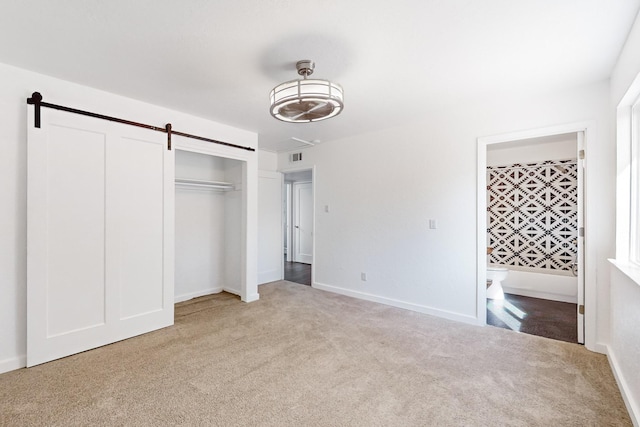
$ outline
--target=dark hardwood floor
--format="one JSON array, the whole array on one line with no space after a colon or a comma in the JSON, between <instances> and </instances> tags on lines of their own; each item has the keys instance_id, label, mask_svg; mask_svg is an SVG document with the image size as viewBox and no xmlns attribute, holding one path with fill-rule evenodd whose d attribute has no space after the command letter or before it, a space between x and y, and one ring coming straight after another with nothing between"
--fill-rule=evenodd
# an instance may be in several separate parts
<instances>
[{"instance_id":1,"label":"dark hardwood floor","mask_svg":"<svg viewBox=\"0 0 640 427\"><path fill-rule=\"evenodd\" d=\"M294 262L284 262L284 278L285 280L305 285L311 285L311 265L302 263Z\"/></svg>"},{"instance_id":2,"label":"dark hardwood floor","mask_svg":"<svg viewBox=\"0 0 640 427\"><path fill-rule=\"evenodd\" d=\"M577 304L540 299L509 294L505 294L505 300L497 300L487 299L487 324L520 332L573 343L577 343Z\"/></svg>"}]
</instances>

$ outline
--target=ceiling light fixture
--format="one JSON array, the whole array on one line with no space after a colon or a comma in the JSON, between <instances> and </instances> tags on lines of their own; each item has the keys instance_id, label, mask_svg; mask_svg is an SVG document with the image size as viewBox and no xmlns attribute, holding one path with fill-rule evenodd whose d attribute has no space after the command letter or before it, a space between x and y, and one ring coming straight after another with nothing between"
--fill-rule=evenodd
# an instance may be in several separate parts
<instances>
[{"instance_id":1,"label":"ceiling light fixture","mask_svg":"<svg viewBox=\"0 0 640 427\"><path fill-rule=\"evenodd\" d=\"M287 122L299 123L320 121L339 115L344 106L343 101L343 90L340 85L327 80L317 79L307 79L312 74L316 64L310 60L302 60L295 63L299 75L303 76L303 79L289 81L276 86L270 93L271 106L270 111L271 115L277 119Z\"/></svg>"}]
</instances>

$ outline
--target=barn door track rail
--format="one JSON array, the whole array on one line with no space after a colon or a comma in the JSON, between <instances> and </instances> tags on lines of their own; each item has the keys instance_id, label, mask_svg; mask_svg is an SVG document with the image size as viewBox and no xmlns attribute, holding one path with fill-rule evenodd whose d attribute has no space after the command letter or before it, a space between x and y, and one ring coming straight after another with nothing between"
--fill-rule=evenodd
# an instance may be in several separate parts
<instances>
[{"instance_id":1,"label":"barn door track rail","mask_svg":"<svg viewBox=\"0 0 640 427\"><path fill-rule=\"evenodd\" d=\"M39 92L34 92L30 98L27 98L27 104L34 105L34 125L37 129L41 127L41 107L44 107L105 120L129 125L166 133L168 140L168 149L171 150L171 134L176 135L231 147L251 151L255 151L253 147L244 146L216 140L173 130L170 123L166 124L165 127L160 127L109 116L59 105L48 103L42 101L43 97Z\"/></svg>"}]
</instances>

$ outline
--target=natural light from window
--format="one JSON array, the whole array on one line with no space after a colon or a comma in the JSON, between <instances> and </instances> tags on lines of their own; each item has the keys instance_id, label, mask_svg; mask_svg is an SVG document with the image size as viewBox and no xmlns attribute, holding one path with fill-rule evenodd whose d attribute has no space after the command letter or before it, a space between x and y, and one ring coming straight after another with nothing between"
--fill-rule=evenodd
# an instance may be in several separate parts
<instances>
[{"instance_id":1,"label":"natural light from window","mask_svg":"<svg viewBox=\"0 0 640 427\"><path fill-rule=\"evenodd\" d=\"M509 329L520 332L522 324L521 320L524 320L527 314L505 299L489 299L487 305L488 310L509 327Z\"/></svg>"},{"instance_id":2,"label":"natural light from window","mask_svg":"<svg viewBox=\"0 0 640 427\"><path fill-rule=\"evenodd\" d=\"M640 96L634 103L631 108L631 168L630 197L631 195L630 206L631 210L630 215L629 261L640 266L640 169Z\"/></svg>"}]
</instances>

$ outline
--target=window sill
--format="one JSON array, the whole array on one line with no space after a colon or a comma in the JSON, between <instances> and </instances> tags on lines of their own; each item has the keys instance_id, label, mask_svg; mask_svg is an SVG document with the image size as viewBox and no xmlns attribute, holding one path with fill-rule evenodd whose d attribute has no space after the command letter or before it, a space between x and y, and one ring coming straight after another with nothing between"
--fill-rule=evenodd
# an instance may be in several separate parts
<instances>
[{"instance_id":1,"label":"window sill","mask_svg":"<svg viewBox=\"0 0 640 427\"><path fill-rule=\"evenodd\" d=\"M628 261L624 261L613 259L609 259L609 262L614 266L637 285L640 286L640 266L633 264Z\"/></svg>"}]
</instances>

